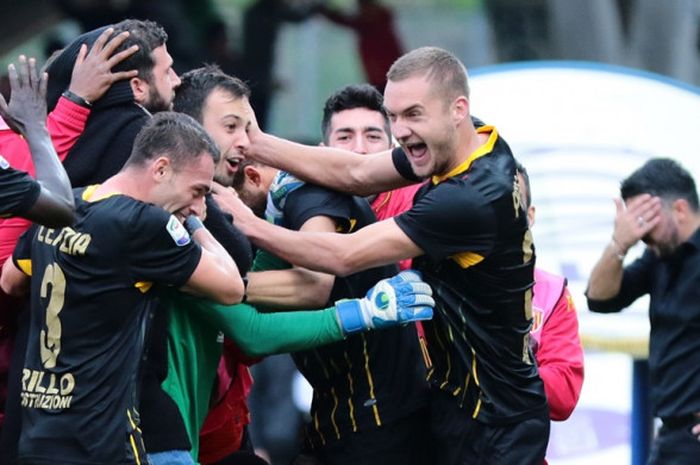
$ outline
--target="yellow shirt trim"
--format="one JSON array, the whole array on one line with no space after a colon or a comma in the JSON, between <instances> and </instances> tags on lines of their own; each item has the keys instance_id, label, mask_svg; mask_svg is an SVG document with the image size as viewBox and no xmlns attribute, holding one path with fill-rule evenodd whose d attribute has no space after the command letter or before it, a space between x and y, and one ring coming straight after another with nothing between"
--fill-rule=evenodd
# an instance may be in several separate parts
<instances>
[{"instance_id":1,"label":"yellow shirt trim","mask_svg":"<svg viewBox=\"0 0 700 465\"><path fill-rule=\"evenodd\" d=\"M95 198L93 199L92 197L97 189L101 184L94 184L86 187L82 194L82 199L86 201L92 202L96 202L110 197L116 195L120 195L121 193L117 191L111 192Z\"/></svg>"},{"instance_id":2,"label":"yellow shirt trim","mask_svg":"<svg viewBox=\"0 0 700 465\"><path fill-rule=\"evenodd\" d=\"M17 264L20 270L26 275L30 277L32 276L32 263L31 259L17 259Z\"/></svg>"},{"instance_id":3,"label":"yellow shirt trim","mask_svg":"<svg viewBox=\"0 0 700 465\"><path fill-rule=\"evenodd\" d=\"M494 126L483 126L476 129L476 133L490 133L488 141L473 151L465 161L446 174L441 176L433 176L431 179L432 183L436 185L445 180L463 172L468 170L473 162L477 159L492 152L493 148L498 137L498 133Z\"/></svg>"}]
</instances>

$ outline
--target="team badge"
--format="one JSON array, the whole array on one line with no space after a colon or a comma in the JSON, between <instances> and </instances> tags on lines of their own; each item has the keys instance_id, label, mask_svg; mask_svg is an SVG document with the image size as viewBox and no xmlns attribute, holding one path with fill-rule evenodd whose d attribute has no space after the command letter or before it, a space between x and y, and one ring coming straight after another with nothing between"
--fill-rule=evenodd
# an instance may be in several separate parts
<instances>
[{"instance_id":1,"label":"team badge","mask_svg":"<svg viewBox=\"0 0 700 465\"><path fill-rule=\"evenodd\" d=\"M186 245L190 243L191 239L189 234L185 228L175 216L171 215L169 220L166 226L167 231L173 239L177 246L181 247Z\"/></svg>"},{"instance_id":2,"label":"team badge","mask_svg":"<svg viewBox=\"0 0 700 465\"><path fill-rule=\"evenodd\" d=\"M1 155L0 156L0 169L7 170L10 166L6 159Z\"/></svg>"}]
</instances>

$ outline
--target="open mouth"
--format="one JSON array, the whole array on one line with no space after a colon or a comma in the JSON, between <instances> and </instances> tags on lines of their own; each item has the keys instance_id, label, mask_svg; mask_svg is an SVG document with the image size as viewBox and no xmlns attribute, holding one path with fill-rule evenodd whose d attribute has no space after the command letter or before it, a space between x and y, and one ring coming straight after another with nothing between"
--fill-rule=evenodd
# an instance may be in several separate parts
<instances>
[{"instance_id":1,"label":"open mouth","mask_svg":"<svg viewBox=\"0 0 700 465\"><path fill-rule=\"evenodd\" d=\"M226 159L226 164L230 172L236 172L242 160L238 158L230 158Z\"/></svg>"},{"instance_id":2,"label":"open mouth","mask_svg":"<svg viewBox=\"0 0 700 465\"><path fill-rule=\"evenodd\" d=\"M421 141L417 143L410 143L405 146L409 156L416 161L420 161L426 156L427 152L427 145Z\"/></svg>"}]
</instances>

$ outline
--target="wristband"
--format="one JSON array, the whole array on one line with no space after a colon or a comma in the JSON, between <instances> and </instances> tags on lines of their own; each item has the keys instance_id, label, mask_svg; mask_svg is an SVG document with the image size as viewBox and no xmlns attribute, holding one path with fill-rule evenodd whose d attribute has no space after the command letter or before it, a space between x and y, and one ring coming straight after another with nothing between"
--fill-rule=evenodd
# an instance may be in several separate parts
<instances>
[{"instance_id":1,"label":"wristband","mask_svg":"<svg viewBox=\"0 0 700 465\"><path fill-rule=\"evenodd\" d=\"M65 90L62 95L64 97L73 103L84 108L91 109L92 105L89 101L82 97L69 90Z\"/></svg>"},{"instance_id":2,"label":"wristband","mask_svg":"<svg viewBox=\"0 0 700 465\"><path fill-rule=\"evenodd\" d=\"M204 225L200 218L194 215L190 215L184 220L184 225L191 236L199 229L204 228Z\"/></svg>"}]
</instances>

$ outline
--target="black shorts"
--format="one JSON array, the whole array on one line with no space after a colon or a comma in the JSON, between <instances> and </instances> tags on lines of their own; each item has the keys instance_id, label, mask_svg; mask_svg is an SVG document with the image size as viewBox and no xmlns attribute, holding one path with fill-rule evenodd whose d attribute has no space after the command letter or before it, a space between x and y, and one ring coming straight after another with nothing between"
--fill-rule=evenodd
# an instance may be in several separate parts
<instances>
[{"instance_id":1,"label":"black shorts","mask_svg":"<svg viewBox=\"0 0 700 465\"><path fill-rule=\"evenodd\" d=\"M489 425L472 419L469 413L459 408L454 397L436 388L432 388L430 421L436 454L433 463L443 465L499 465L506 464L529 465L543 465L549 437L550 421L546 410L538 416L506 425Z\"/></svg>"},{"instance_id":2,"label":"black shorts","mask_svg":"<svg viewBox=\"0 0 700 465\"><path fill-rule=\"evenodd\" d=\"M428 414L427 410L422 410L392 423L381 426L361 433L353 434L327 445L321 449L313 452L305 458L300 456L293 464L312 463L326 465L433 465L433 453L427 418Z\"/></svg>"}]
</instances>

